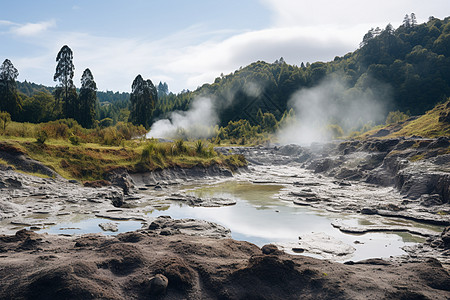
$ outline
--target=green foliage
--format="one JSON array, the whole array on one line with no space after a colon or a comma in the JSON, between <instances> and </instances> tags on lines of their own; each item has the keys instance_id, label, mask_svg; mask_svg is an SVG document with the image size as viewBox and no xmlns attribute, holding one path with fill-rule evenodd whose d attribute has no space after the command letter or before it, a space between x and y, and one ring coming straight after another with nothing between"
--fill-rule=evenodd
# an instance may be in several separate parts
<instances>
[{"instance_id":1,"label":"green foliage","mask_svg":"<svg viewBox=\"0 0 450 300\"><path fill-rule=\"evenodd\" d=\"M133 82L132 87L132 92L130 98L130 112L129 121L136 125L143 125L146 129L150 128L152 116L154 111L157 100L157 92L155 87L150 79L144 80L141 75L138 75Z\"/></svg>"},{"instance_id":2,"label":"green foliage","mask_svg":"<svg viewBox=\"0 0 450 300\"><path fill-rule=\"evenodd\" d=\"M92 74L90 70L86 69L83 73L81 80L82 84L78 100L79 107L78 109L77 118L80 124L85 128L93 128L96 114L96 110L95 110L97 98L96 93L97 87Z\"/></svg>"},{"instance_id":3,"label":"green foliage","mask_svg":"<svg viewBox=\"0 0 450 300\"><path fill-rule=\"evenodd\" d=\"M187 148L185 144L183 139L179 139L177 140L176 140L172 147L172 153L173 155L177 155L182 154L187 152Z\"/></svg>"},{"instance_id":4,"label":"green foliage","mask_svg":"<svg viewBox=\"0 0 450 300\"><path fill-rule=\"evenodd\" d=\"M201 140L197 140L194 145L195 151L198 155L202 155L204 152L204 142Z\"/></svg>"},{"instance_id":5,"label":"green foliage","mask_svg":"<svg viewBox=\"0 0 450 300\"><path fill-rule=\"evenodd\" d=\"M19 74L17 69L13 65L9 59L6 59L0 67L0 111L5 111L9 113L13 119L17 120L22 110L22 100L17 91L16 81L15 81Z\"/></svg>"},{"instance_id":6,"label":"green foliage","mask_svg":"<svg viewBox=\"0 0 450 300\"><path fill-rule=\"evenodd\" d=\"M386 124L387 125L395 123L398 123L405 120L409 118L409 115L404 113L397 110L398 111L389 112L385 122Z\"/></svg>"},{"instance_id":7,"label":"green foliage","mask_svg":"<svg viewBox=\"0 0 450 300\"><path fill-rule=\"evenodd\" d=\"M37 135L36 136L36 142L39 144L44 144L46 141L48 137L48 135L46 131L42 129L43 130L38 131Z\"/></svg>"},{"instance_id":8,"label":"green foliage","mask_svg":"<svg viewBox=\"0 0 450 300\"><path fill-rule=\"evenodd\" d=\"M9 122L10 123L11 121L11 117L9 113L7 112L0 111L0 125L4 133Z\"/></svg>"},{"instance_id":9,"label":"green foliage","mask_svg":"<svg viewBox=\"0 0 450 300\"><path fill-rule=\"evenodd\" d=\"M344 136L344 132L342 128L338 125L334 124L331 124L327 126L326 130L329 136L333 139L335 139L340 138Z\"/></svg>"},{"instance_id":10,"label":"green foliage","mask_svg":"<svg viewBox=\"0 0 450 300\"><path fill-rule=\"evenodd\" d=\"M109 127L113 125L113 120L110 118L103 118L105 119L100 120L99 125L102 129L103 128Z\"/></svg>"},{"instance_id":11,"label":"green foliage","mask_svg":"<svg viewBox=\"0 0 450 300\"><path fill-rule=\"evenodd\" d=\"M76 135L75 135L72 133L69 138L69 140L71 144L76 146L79 145L80 145L81 141L80 137Z\"/></svg>"},{"instance_id":12,"label":"green foliage","mask_svg":"<svg viewBox=\"0 0 450 300\"><path fill-rule=\"evenodd\" d=\"M75 118L77 111L77 94L75 86L73 82L74 71L73 58L73 53L71 49L65 44L58 53L56 59L57 63L56 70L54 76L54 81L59 81L59 85L57 87L54 92L55 97L58 101L62 102L62 113L65 118Z\"/></svg>"}]
</instances>

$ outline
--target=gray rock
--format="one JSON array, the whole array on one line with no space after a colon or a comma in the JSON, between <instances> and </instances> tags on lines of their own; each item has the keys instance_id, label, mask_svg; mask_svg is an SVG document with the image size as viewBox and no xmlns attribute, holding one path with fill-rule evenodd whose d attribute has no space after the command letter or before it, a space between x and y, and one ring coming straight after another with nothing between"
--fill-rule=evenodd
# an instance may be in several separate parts
<instances>
[{"instance_id":1,"label":"gray rock","mask_svg":"<svg viewBox=\"0 0 450 300\"><path fill-rule=\"evenodd\" d=\"M150 279L150 290L151 294L156 295L164 294L165 293L169 282L167 277L161 274L158 274L156 275Z\"/></svg>"},{"instance_id":2,"label":"gray rock","mask_svg":"<svg viewBox=\"0 0 450 300\"><path fill-rule=\"evenodd\" d=\"M116 223L109 222L107 223L101 223L97 225L104 231L118 232L118 227Z\"/></svg>"},{"instance_id":3,"label":"gray rock","mask_svg":"<svg viewBox=\"0 0 450 300\"><path fill-rule=\"evenodd\" d=\"M373 215L378 213L377 209L368 207L363 207L365 208L362 208L360 212L361 212L361 214L369 215Z\"/></svg>"}]
</instances>

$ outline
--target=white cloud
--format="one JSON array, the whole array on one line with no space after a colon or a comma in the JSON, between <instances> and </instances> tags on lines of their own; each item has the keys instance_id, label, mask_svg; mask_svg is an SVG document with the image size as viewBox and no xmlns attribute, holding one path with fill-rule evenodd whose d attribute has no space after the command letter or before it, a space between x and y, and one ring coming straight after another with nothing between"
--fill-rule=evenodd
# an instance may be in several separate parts
<instances>
[{"instance_id":1,"label":"white cloud","mask_svg":"<svg viewBox=\"0 0 450 300\"><path fill-rule=\"evenodd\" d=\"M35 23L27 23L22 25L16 24L15 25L11 30L11 32L20 36L32 36L40 34L46 31L50 28L55 26L57 22L53 21L43 21L45 22Z\"/></svg>"},{"instance_id":2,"label":"white cloud","mask_svg":"<svg viewBox=\"0 0 450 300\"><path fill-rule=\"evenodd\" d=\"M418 0L381 0L377 1L345 0L338 1L320 0L301 0L297 1L287 0L261 0L261 2L269 7L274 13L273 20L276 26L287 26L335 25L346 27L356 24L373 24L376 26L385 26L389 23L396 24L401 22L405 14L415 13L420 22L426 21L429 16L433 16L443 18L447 16L450 9L450 1L446 0L432 0L428 1Z\"/></svg>"}]
</instances>

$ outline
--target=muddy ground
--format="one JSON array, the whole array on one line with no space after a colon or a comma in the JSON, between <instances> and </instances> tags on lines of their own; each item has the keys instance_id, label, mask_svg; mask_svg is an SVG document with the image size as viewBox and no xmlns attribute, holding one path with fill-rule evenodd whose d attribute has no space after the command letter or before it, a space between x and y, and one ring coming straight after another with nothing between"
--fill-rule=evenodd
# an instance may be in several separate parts
<instances>
[{"instance_id":1,"label":"muddy ground","mask_svg":"<svg viewBox=\"0 0 450 300\"><path fill-rule=\"evenodd\" d=\"M448 268L450 257L450 229L438 233L405 226L387 227L374 221L381 217L397 217L446 226L450 225L450 159L448 139L401 139L356 141L318 145L306 148L293 145L246 148L223 148L218 151L245 154L250 166L234 174L217 166L208 169L196 168L188 170L174 169L146 174L128 174L120 170L110 175L105 182L114 184L70 182L59 177L41 178L20 173L9 167L0 166L0 221L1 225L0 250L0 299L142 299L146 298L167 299L448 299L450 283ZM249 243L231 240L229 231L217 224L195 220L154 219L146 217L142 203L150 203L155 207L166 205L172 201L182 201L194 206L234 205L226 199L202 199L177 193L179 184L191 181L214 182L232 177L258 184L278 183L286 187L278 194L279 200L330 211L360 213L373 222L370 226L349 226L335 222L334 226L345 232L404 231L427 237L427 242L411 248L405 257L357 262L337 263L284 253L269 246L261 249ZM39 235L29 230L38 230L70 217L80 215L106 217L115 220L139 220L145 225L143 230L110 237L100 235L70 236ZM27 158L15 158L22 167ZM39 165L32 161L33 171Z\"/></svg>"},{"instance_id":2,"label":"muddy ground","mask_svg":"<svg viewBox=\"0 0 450 300\"><path fill-rule=\"evenodd\" d=\"M0 237L0 299L448 299L450 295L450 276L436 259L429 259L423 262L397 263L374 259L347 265L307 257L287 255L269 245L259 248L251 243L224 238L190 236L180 233L164 234L156 228L120 234L115 237L107 237L100 235L85 235L81 237L65 237L39 234L24 230L13 235Z\"/></svg>"}]
</instances>

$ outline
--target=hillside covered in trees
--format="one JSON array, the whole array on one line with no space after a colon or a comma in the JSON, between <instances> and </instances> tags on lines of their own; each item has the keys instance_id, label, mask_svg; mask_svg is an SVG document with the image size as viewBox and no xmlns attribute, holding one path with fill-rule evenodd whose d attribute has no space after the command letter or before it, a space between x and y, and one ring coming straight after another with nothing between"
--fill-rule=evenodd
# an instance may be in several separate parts
<instances>
[{"instance_id":1,"label":"hillside covered in trees","mask_svg":"<svg viewBox=\"0 0 450 300\"><path fill-rule=\"evenodd\" d=\"M414 13L410 16L406 16L403 24L396 30L389 24L382 30L378 28L370 30L364 37L359 49L342 57L337 57L331 62L302 63L298 66L287 64L282 58L272 63L259 61L228 75L217 77L214 83L204 85L191 94L198 95L208 95L215 98L219 105L224 107L220 116L221 124L225 126L230 120L245 119L253 122L260 107L263 112L270 112L279 120L288 108L288 101L295 92L303 88L315 87L328 76L336 73L351 92L379 86L387 89L390 97L389 110L398 110L415 114L420 114L432 108L437 103L445 100L450 94L450 17L443 20L430 17L428 22L420 25L416 23Z\"/></svg>"},{"instance_id":2,"label":"hillside covered in trees","mask_svg":"<svg viewBox=\"0 0 450 300\"><path fill-rule=\"evenodd\" d=\"M397 111L413 115L422 114L450 96L450 17L443 20L431 17L427 23L417 24L415 14L406 15L402 25L395 30L389 23L384 29L372 28L363 36L359 49L328 62L301 63L300 66L287 64L282 57L273 63L258 61L227 75L221 75L212 83L205 84L194 91L186 91L176 94L170 92L167 83L156 84L157 99L152 109L151 120L144 126L149 126L151 121L167 117L172 111L179 110L183 111L188 110L195 97L205 96L213 99L219 116L219 126L226 126L231 121L247 120L250 125L263 125L268 130L273 130L274 125L292 114L290 100L297 91L318 86L327 78L335 76L342 82L346 90L343 97L376 91L383 91L377 95L386 101L387 111ZM26 82L17 82L19 109L11 114L14 120L35 123L55 120L61 117L61 113L55 111L55 88ZM130 93L104 92L96 91L95 116L99 124L107 125L131 120L130 115Z\"/></svg>"}]
</instances>

